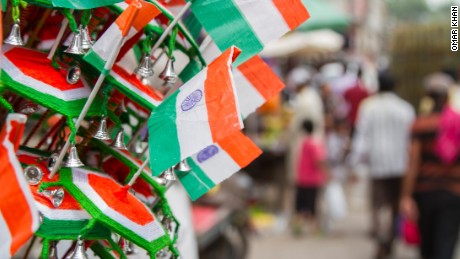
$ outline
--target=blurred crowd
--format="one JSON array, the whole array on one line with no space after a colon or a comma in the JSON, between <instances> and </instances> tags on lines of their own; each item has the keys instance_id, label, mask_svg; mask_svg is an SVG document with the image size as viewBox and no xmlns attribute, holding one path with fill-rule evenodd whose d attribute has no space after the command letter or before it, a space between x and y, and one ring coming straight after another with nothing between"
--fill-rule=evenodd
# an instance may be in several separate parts
<instances>
[{"instance_id":1,"label":"blurred crowd","mask_svg":"<svg viewBox=\"0 0 460 259\"><path fill-rule=\"evenodd\" d=\"M381 71L374 76L376 83L366 80L365 67L355 63L337 63L325 65L316 69L306 66L297 66L288 73L286 89L282 97L292 107L293 113L288 132L288 171L296 186L294 201L295 215L292 220L291 228L294 235L302 235L306 232L324 231L333 232L335 223L346 215L344 185L354 181L356 168L365 165L368 169L371 188L369 198L372 221L371 235L375 240L376 245L375 258L390 258L395 237L398 233L408 243L419 244L421 259L452 259L459 232L460 221L460 88L457 74L459 69L450 69L426 75L423 81L424 96L416 108L398 95L398 82L390 71ZM318 213L318 197L321 192L326 205L325 209ZM331 76L328 71L342 71Z\"/></svg>"}]
</instances>

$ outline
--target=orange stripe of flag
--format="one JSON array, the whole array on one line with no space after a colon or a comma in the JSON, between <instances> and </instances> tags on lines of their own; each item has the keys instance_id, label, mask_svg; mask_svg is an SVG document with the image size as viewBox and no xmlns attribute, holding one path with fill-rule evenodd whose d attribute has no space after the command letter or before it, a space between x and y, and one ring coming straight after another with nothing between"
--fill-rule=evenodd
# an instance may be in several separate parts
<instances>
[{"instance_id":1,"label":"orange stripe of flag","mask_svg":"<svg viewBox=\"0 0 460 259\"><path fill-rule=\"evenodd\" d=\"M281 14L291 30L294 29L307 20L310 16L309 12L303 4L301 0L273 0L273 2Z\"/></svg>"},{"instance_id":2,"label":"orange stripe of flag","mask_svg":"<svg viewBox=\"0 0 460 259\"><path fill-rule=\"evenodd\" d=\"M1 144L0 147L0 162L1 160L0 167L0 181L3 185L2 190L0 193L0 212L3 216L12 238L12 241L10 249L10 253L13 254L28 240L33 233L32 229L33 219L27 200L20 185L19 185L15 170L17 170L10 161L18 158L14 157L9 157L8 148L3 145L4 140L6 137L6 131L4 127L0 135ZM13 122L12 125L14 131L17 123Z\"/></svg>"},{"instance_id":3,"label":"orange stripe of flag","mask_svg":"<svg viewBox=\"0 0 460 259\"><path fill-rule=\"evenodd\" d=\"M212 135L214 141L218 141L233 132L236 128L240 129L240 121L238 116L241 116L238 112L233 83L231 79L230 63L235 60L237 56L241 53L241 50L235 47L231 47L215 60L208 66L207 76L204 87L205 91L205 97L208 115L208 119Z\"/></svg>"},{"instance_id":4,"label":"orange stripe of flag","mask_svg":"<svg viewBox=\"0 0 460 259\"><path fill-rule=\"evenodd\" d=\"M254 57L245 62L238 67L239 70L246 78L257 90L264 98L266 101L270 100L284 88L284 84L267 64L258 56L254 56Z\"/></svg>"},{"instance_id":5,"label":"orange stripe of flag","mask_svg":"<svg viewBox=\"0 0 460 259\"><path fill-rule=\"evenodd\" d=\"M257 157L262 154L262 151L246 136L240 131L238 131L225 138L218 142L219 146L229 154L236 163L242 168L246 167L250 163Z\"/></svg>"},{"instance_id":6,"label":"orange stripe of flag","mask_svg":"<svg viewBox=\"0 0 460 259\"><path fill-rule=\"evenodd\" d=\"M139 31L143 29L152 19L162 12L154 5L145 1L130 0L132 1L126 1L129 5L121 15L117 18L115 22L118 26L122 32L123 37L128 33L130 28L134 27L135 30Z\"/></svg>"}]
</instances>

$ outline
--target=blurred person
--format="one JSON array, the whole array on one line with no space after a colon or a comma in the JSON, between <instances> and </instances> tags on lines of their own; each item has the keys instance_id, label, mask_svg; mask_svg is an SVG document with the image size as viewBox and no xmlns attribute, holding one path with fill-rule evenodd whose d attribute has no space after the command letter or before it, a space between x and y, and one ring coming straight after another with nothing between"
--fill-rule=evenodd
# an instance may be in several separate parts
<instances>
[{"instance_id":1,"label":"blurred person","mask_svg":"<svg viewBox=\"0 0 460 259\"><path fill-rule=\"evenodd\" d=\"M314 230L318 230L318 217L316 208L317 206L318 192L325 182L327 169L326 164L326 151L323 143L313 136L315 124L309 119L303 121L301 126L304 135L301 141L301 148L299 155L297 167L295 208L296 214L294 224L294 234L301 234L302 230L305 225L305 221L311 225Z\"/></svg>"},{"instance_id":2,"label":"blurred person","mask_svg":"<svg viewBox=\"0 0 460 259\"><path fill-rule=\"evenodd\" d=\"M353 165L364 162L369 166L371 185L371 211L373 226L372 234L375 236L378 246L376 258L384 258L391 254L392 246L395 235L396 218L398 210L398 203L400 195L401 180L407 165L407 156L410 139L410 128L415 116L414 110L410 104L396 95L394 91L396 83L393 77L387 72L381 72L378 77L379 85L378 93L366 99L361 105L358 112L357 121L349 162ZM387 217L391 213L391 220ZM385 211L390 213L383 215ZM387 224L388 220L392 224Z\"/></svg>"},{"instance_id":3,"label":"blurred person","mask_svg":"<svg viewBox=\"0 0 460 259\"><path fill-rule=\"evenodd\" d=\"M420 252L423 259L452 259L459 234L460 220L460 161L459 157L460 137L460 114L448 102L448 93L453 84L453 79L443 73L435 73L425 79L425 91L432 103L430 113L418 117L412 128L412 139L410 149L410 163L404 179L400 207L403 216L418 223L421 239Z\"/></svg>"},{"instance_id":4,"label":"blurred person","mask_svg":"<svg viewBox=\"0 0 460 259\"><path fill-rule=\"evenodd\" d=\"M313 73L308 67L300 66L293 69L288 75L287 80L288 84L295 88L297 93L294 101L292 104L292 111L293 113L286 136L287 142L289 149L287 156L287 163L286 163L288 178L290 184L295 184L296 169L303 136L302 127L303 120L311 120L315 126L312 136L317 139L323 141L324 135L324 109L321 98L317 90L312 83ZM288 213L292 213L292 208L288 202L286 208ZM294 193L289 188L288 191L287 196L294 196Z\"/></svg>"},{"instance_id":5,"label":"blurred person","mask_svg":"<svg viewBox=\"0 0 460 259\"><path fill-rule=\"evenodd\" d=\"M349 125L354 129L358 112L358 109L362 101L370 95L364 84L362 77L362 67L358 66L357 75L354 85L346 90L343 94L344 101L345 101L348 107L347 115L346 115Z\"/></svg>"}]
</instances>

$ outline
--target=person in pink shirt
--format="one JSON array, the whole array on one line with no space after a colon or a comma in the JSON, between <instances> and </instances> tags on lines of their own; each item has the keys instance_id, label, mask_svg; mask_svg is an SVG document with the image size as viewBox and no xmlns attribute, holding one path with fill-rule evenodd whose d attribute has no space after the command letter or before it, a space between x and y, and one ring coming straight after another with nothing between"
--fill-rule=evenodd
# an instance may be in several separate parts
<instances>
[{"instance_id":1,"label":"person in pink shirt","mask_svg":"<svg viewBox=\"0 0 460 259\"><path fill-rule=\"evenodd\" d=\"M302 140L301 149L299 153L299 157L297 166L296 191L296 199L295 203L296 213L296 219L294 229L294 234L301 234L303 225L306 221L311 224L314 229L318 227L316 216L316 207L318 192L325 182L327 169L326 164L326 149L323 143L312 136L314 129L313 121L308 120L304 120L302 125L305 135Z\"/></svg>"}]
</instances>

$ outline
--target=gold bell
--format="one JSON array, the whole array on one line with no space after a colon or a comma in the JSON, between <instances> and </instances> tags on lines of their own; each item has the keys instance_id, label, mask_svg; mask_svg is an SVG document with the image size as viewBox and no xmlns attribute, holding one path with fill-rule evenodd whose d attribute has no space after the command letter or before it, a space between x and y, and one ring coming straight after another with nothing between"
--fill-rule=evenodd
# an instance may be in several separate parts
<instances>
[{"instance_id":1,"label":"gold bell","mask_svg":"<svg viewBox=\"0 0 460 259\"><path fill-rule=\"evenodd\" d=\"M162 177L163 178L168 181L175 181L176 179L175 173L174 172L174 168L172 167L170 168L169 168L165 171L163 172Z\"/></svg>"},{"instance_id":2,"label":"gold bell","mask_svg":"<svg viewBox=\"0 0 460 259\"><path fill-rule=\"evenodd\" d=\"M23 46L24 44L23 40L22 40L19 22L19 20L14 23L14 24L9 35L5 41L4 39L4 43L11 45L18 46Z\"/></svg>"},{"instance_id":3,"label":"gold bell","mask_svg":"<svg viewBox=\"0 0 460 259\"><path fill-rule=\"evenodd\" d=\"M48 259L58 259L58 257L56 241L50 241L49 244L49 248Z\"/></svg>"},{"instance_id":4,"label":"gold bell","mask_svg":"<svg viewBox=\"0 0 460 259\"><path fill-rule=\"evenodd\" d=\"M93 42L89 33L87 26L83 27L84 26L80 25L81 40L82 44L82 49L86 51L87 50L88 50L92 47L93 43Z\"/></svg>"},{"instance_id":5,"label":"gold bell","mask_svg":"<svg viewBox=\"0 0 460 259\"><path fill-rule=\"evenodd\" d=\"M176 170L180 172L186 173L187 172L191 171L191 169L189 165L186 160L187 159L185 159L181 161L173 168Z\"/></svg>"},{"instance_id":6,"label":"gold bell","mask_svg":"<svg viewBox=\"0 0 460 259\"><path fill-rule=\"evenodd\" d=\"M114 148L116 148L120 150L127 150L127 148L124 141L124 133L123 129L119 131L118 131L114 140L111 144L110 146Z\"/></svg>"},{"instance_id":7,"label":"gold bell","mask_svg":"<svg viewBox=\"0 0 460 259\"><path fill-rule=\"evenodd\" d=\"M73 37L69 46L64 52L71 54L81 55L86 53L85 52L82 47L82 42L81 33L79 30L77 33L73 33Z\"/></svg>"},{"instance_id":8,"label":"gold bell","mask_svg":"<svg viewBox=\"0 0 460 259\"><path fill-rule=\"evenodd\" d=\"M107 131L107 123L106 118L104 115L101 119L98 130L97 131L92 137L100 140L110 140L110 137L108 132Z\"/></svg>"},{"instance_id":9,"label":"gold bell","mask_svg":"<svg viewBox=\"0 0 460 259\"><path fill-rule=\"evenodd\" d=\"M84 240L80 239L80 237L79 237L76 244L74 250L64 259L88 259L88 257L85 251L85 249Z\"/></svg>"},{"instance_id":10,"label":"gold bell","mask_svg":"<svg viewBox=\"0 0 460 259\"><path fill-rule=\"evenodd\" d=\"M44 197L48 198L55 208L59 207L62 203L64 198L65 191L61 188L57 188L59 189L49 190L37 191L38 194Z\"/></svg>"},{"instance_id":11,"label":"gold bell","mask_svg":"<svg viewBox=\"0 0 460 259\"><path fill-rule=\"evenodd\" d=\"M151 58L149 54L144 54L139 65L135 70L135 73L141 78L147 78L153 76L154 73L153 68L153 63Z\"/></svg>"},{"instance_id":12,"label":"gold bell","mask_svg":"<svg viewBox=\"0 0 460 259\"><path fill-rule=\"evenodd\" d=\"M167 87L173 87L177 81L177 75L174 70L173 61L174 63L173 59L169 58L163 71L159 74L160 79L164 80L164 85Z\"/></svg>"},{"instance_id":13,"label":"gold bell","mask_svg":"<svg viewBox=\"0 0 460 259\"><path fill-rule=\"evenodd\" d=\"M83 162L79 159L78 153L75 144L72 143L67 160L65 161L63 166L66 167L80 167L84 166Z\"/></svg>"}]
</instances>

